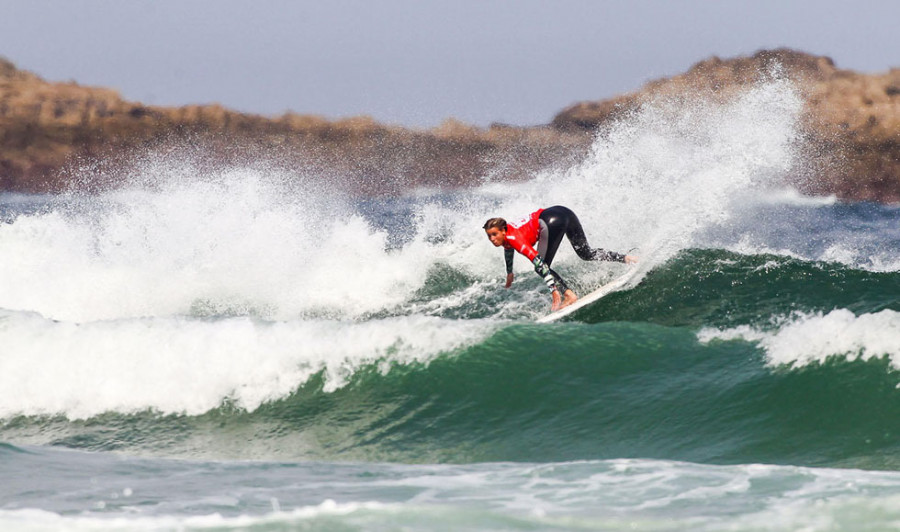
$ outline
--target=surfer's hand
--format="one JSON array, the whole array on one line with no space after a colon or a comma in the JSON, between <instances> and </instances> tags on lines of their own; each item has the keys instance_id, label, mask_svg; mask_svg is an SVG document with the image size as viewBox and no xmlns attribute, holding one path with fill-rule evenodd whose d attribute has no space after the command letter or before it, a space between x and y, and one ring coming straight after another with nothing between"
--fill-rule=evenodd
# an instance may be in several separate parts
<instances>
[{"instance_id":1,"label":"surfer's hand","mask_svg":"<svg viewBox=\"0 0 900 532\"><path fill-rule=\"evenodd\" d=\"M551 311L555 311L561 308L561 304L562 302L561 297L558 290L554 289L551 294L552 300Z\"/></svg>"},{"instance_id":2,"label":"surfer's hand","mask_svg":"<svg viewBox=\"0 0 900 532\"><path fill-rule=\"evenodd\" d=\"M514 275L513 273L508 273L506 278L505 287L505 288L509 288L511 285L513 281Z\"/></svg>"},{"instance_id":3,"label":"surfer's hand","mask_svg":"<svg viewBox=\"0 0 900 532\"><path fill-rule=\"evenodd\" d=\"M634 256L630 255L626 255L624 258L624 262L627 264L634 264L638 262L638 258Z\"/></svg>"}]
</instances>

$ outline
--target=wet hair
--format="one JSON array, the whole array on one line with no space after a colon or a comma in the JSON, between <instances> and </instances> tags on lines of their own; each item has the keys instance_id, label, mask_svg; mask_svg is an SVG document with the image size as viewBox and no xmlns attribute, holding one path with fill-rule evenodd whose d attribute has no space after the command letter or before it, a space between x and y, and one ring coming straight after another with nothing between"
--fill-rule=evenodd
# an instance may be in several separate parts
<instances>
[{"instance_id":1,"label":"wet hair","mask_svg":"<svg viewBox=\"0 0 900 532\"><path fill-rule=\"evenodd\" d=\"M483 227L484 230L487 230L491 228L498 228L505 232L507 231L507 223L505 219L499 217L495 217L487 220Z\"/></svg>"}]
</instances>

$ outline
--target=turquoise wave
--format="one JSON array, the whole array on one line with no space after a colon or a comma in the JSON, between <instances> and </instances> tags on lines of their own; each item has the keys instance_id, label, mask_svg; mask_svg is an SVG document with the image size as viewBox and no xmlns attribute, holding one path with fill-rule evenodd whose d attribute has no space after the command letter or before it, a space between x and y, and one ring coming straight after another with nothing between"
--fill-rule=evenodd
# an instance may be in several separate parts
<instances>
[{"instance_id":1,"label":"turquoise wave","mask_svg":"<svg viewBox=\"0 0 900 532\"><path fill-rule=\"evenodd\" d=\"M728 327L739 325L766 325L771 317L798 312L823 312L843 308L858 314L876 312L887 309L900 310L900 272L875 272L857 269L838 263L814 262L777 255L742 255L721 250L688 250L649 274L638 287L630 291L613 294L575 316L576 320L592 323L617 320L655 323L674 326L697 327L703 326Z\"/></svg>"},{"instance_id":2,"label":"turquoise wave","mask_svg":"<svg viewBox=\"0 0 900 532\"><path fill-rule=\"evenodd\" d=\"M771 326L774 316L846 308L862 314L897 308L900 275L774 256L743 256L718 250L691 250L652 272L634 289L609 296L560 324L509 323L480 343L442 355L428 363L401 364L385 360L358 370L345 387L326 393L321 373L290 395L248 413L227 403L201 416L163 416L150 412L131 414L111 413L81 421L44 417L7 419L0 428L0 440L33 441L84 449L161 453L184 456L459 463L494 461L547 462L625 458L646 458L718 464L766 463L882 469L900 469L900 376L887 357L836 357L802 367L772 366L756 341L744 340L699 341L697 333L702 327Z\"/></svg>"}]
</instances>

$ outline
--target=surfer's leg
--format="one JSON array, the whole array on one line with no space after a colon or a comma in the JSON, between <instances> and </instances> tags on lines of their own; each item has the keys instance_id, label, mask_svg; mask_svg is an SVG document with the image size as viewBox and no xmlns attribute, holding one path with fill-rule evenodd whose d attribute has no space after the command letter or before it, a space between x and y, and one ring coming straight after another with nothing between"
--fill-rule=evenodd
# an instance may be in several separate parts
<instances>
[{"instance_id":1,"label":"surfer's leg","mask_svg":"<svg viewBox=\"0 0 900 532\"><path fill-rule=\"evenodd\" d=\"M562 206L554 206L544 210L540 216L542 224L542 231L545 223L549 230L550 256L554 256L564 234L567 236L578 256L583 260L595 260L596 251L590 247L579 219L572 210ZM549 262L546 255L539 249L539 253Z\"/></svg>"},{"instance_id":2,"label":"surfer's leg","mask_svg":"<svg viewBox=\"0 0 900 532\"><path fill-rule=\"evenodd\" d=\"M583 260L589 261L594 260L598 260L598 255L603 250L594 250L589 244L580 221L575 213L567 208L568 221L566 225L566 235L573 247L577 255Z\"/></svg>"},{"instance_id":3,"label":"surfer's leg","mask_svg":"<svg viewBox=\"0 0 900 532\"><path fill-rule=\"evenodd\" d=\"M539 221L540 227L537 251L547 265L551 264L557 250L566 231L568 217L565 212L569 210L558 206L545 209L540 216ZM555 271L551 270L560 293L565 296L566 304L570 304L576 299L574 294L567 284Z\"/></svg>"},{"instance_id":4,"label":"surfer's leg","mask_svg":"<svg viewBox=\"0 0 900 532\"><path fill-rule=\"evenodd\" d=\"M624 262L624 255L611 251L607 251L600 248L592 248L589 244L579 219L572 211L569 211L570 217L568 221L566 234L578 256L583 260L590 261L611 261Z\"/></svg>"},{"instance_id":5,"label":"surfer's leg","mask_svg":"<svg viewBox=\"0 0 900 532\"><path fill-rule=\"evenodd\" d=\"M550 207L542 212L539 219L540 228L537 251L546 264L550 265L554 258L563 237L566 233L566 229L568 217L564 213L560 213L559 209L566 209L563 207Z\"/></svg>"}]
</instances>

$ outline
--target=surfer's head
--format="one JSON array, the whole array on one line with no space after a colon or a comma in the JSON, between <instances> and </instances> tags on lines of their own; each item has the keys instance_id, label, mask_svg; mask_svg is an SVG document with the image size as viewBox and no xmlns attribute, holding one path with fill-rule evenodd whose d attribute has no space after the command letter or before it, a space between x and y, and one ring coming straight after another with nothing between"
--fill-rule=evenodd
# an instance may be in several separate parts
<instances>
[{"instance_id":1,"label":"surfer's head","mask_svg":"<svg viewBox=\"0 0 900 532\"><path fill-rule=\"evenodd\" d=\"M505 219L497 217L487 220L483 227L489 239L495 247L501 247L506 241L507 223Z\"/></svg>"}]
</instances>

